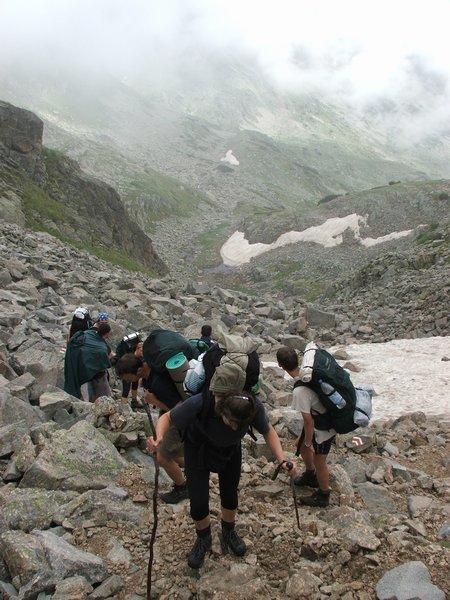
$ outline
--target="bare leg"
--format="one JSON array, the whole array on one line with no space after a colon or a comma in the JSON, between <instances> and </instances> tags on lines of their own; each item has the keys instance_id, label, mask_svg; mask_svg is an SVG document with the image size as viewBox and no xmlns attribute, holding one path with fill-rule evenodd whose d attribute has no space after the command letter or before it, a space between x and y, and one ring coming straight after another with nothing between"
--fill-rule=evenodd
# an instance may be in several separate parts
<instances>
[{"instance_id":1,"label":"bare leg","mask_svg":"<svg viewBox=\"0 0 450 600\"><path fill-rule=\"evenodd\" d=\"M329 491L329 471L327 463L327 455L314 455L314 462L316 470L316 474L317 480L319 484L320 490L325 491Z\"/></svg>"},{"instance_id":2,"label":"bare leg","mask_svg":"<svg viewBox=\"0 0 450 600\"><path fill-rule=\"evenodd\" d=\"M302 445L300 452L300 454L304 462L306 470L310 471L314 471L315 467L316 469L315 462L315 455L311 450L311 449L306 448Z\"/></svg>"},{"instance_id":3,"label":"bare leg","mask_svg":"<svg viewBox=\"0 0 450 600\"><path fill-rule=\"evenodd\" d=\"M236 514L236 510L231 510L221 507L222 519L224 521L228 523L234 523Z\"/></svg>"},{"instance_id":4,"label":"bare leg","mask_svg":"<svg viewBox=\"0 0 450 600\"><path fill-rule=\"evenodd\" d=\"M182 460L181 458L176 461L161 454L162 453L157 452L157 460L159 465L165 469L170 478L174 481L175 485L181 485L185 483L185 478L183 473L179 465L180 461L182 465Z\"/></svg>"}]
</instances>

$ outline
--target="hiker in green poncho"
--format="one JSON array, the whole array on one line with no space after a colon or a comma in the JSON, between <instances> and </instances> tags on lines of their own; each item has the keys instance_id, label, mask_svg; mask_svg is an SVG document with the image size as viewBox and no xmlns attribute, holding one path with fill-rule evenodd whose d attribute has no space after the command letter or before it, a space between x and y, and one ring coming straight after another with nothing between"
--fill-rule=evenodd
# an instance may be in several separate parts
<instances>
[{"instance_id":1,"label":"hiker in green poncho","mask_svg":"<svg viewBox=\"0 0 450 600\"><path fill-rule=\"evenodd\" d=\"M65 378L64 390L71 395L81 399L81 385L90 381L93 387L94 399L102 395L111 395L111 389L104 375L107 369L111 367L109 355L110 350L106 341L111 331L110 325L102 322L98 327L75 333L69 341L65 356L64 374Z\"/></svg>"}]
</instances>

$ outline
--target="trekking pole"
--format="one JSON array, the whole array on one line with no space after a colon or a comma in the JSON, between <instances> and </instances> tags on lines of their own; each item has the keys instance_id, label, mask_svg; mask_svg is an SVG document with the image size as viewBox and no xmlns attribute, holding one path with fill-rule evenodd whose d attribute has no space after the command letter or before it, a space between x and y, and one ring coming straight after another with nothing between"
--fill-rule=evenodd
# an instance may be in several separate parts
<instances>
[{"instance_id":1,"label":"trekking pole","mask_svg":"<svg viewBox=\"0 0 450 600\"><path fill-rule=\"evenodd\" d=\"M151 579L152 575L152 569L154 558L154 546L158 523L158 498L159 476L159 466L155 455L152 453L155 468L154 487L152 499L153 507L153 523L149 547L149 557L147 573L147 600L151 600L151 587L152 583ZM156 440L156 431L150 407L144 399L141 403L147 414L153 437Z\"/></svg>"},{"instance_id":2,"label":"trekking pole","mask_svg":"<svg viewBox=\"0 0 450 600\"><path fill-rule=\"evenodd\" d=\"M297 525L300 530L300 521L296 493L294 481L291 476L290 486L291 486L294 503ZM277 477L281 469L283 464L285 463L289 472L293 467L293 463L289 461L284 461L278 465L274 473L271 478L273 482Z\"/></svg>"}]
</instances>

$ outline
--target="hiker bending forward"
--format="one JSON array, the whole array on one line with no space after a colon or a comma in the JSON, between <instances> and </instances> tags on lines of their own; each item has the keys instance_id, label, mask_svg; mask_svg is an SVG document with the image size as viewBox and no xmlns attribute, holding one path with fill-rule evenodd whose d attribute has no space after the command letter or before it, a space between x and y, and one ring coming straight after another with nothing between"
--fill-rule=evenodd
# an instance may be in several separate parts
<instances>
[{"instance_id":1,"label":"hiker bending forward","mask_svg":"<svg viewBox=\"0 0 450 600\"><path fill-rule=\"evenodd\" d=\"M295 476L295 467L289 471L277 433L269 422L261 401L248 392L223 394L213 393L207 390L191 397L160 417L156 429L157 439L149 438L147 445L152 452L157 449L171 425L185 430L185 443L184 447L185 469L190 502L190 513L195 523L197 537L193 547L188 556L188 565L192 568L199 568L211 546L211 536L209 502L209 472L218 472L221 504L222 529L221 538L223 549L230 549L236 556L243 556L246 551L245 541L235 532L235 517L238 504L238 488L241 472L241 441L251 424L262 435L272 451L276 459L291 476Z\"/></svg>"}]
</instances>

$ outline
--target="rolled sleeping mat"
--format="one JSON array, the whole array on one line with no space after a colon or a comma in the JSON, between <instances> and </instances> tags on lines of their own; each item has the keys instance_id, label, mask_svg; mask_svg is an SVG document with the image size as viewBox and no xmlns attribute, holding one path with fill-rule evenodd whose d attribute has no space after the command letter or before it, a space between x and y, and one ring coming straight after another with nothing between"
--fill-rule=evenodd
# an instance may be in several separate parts
<instances>
[{"instance_id":1,"label":"rolled sleeping mat","mask_svg":"<svg viewBox=\"0 0 450 600\"><path fill-rule=\"evenodd\" d=\"M187 397L187 393L184 389L183 384L186 374L189 368L189 363L185 355L181 352L171 357L171 358L166 361L165 365L171 377L177 388L178 392L180 396L183 400Z\"/></svg>"}]
</instances>

